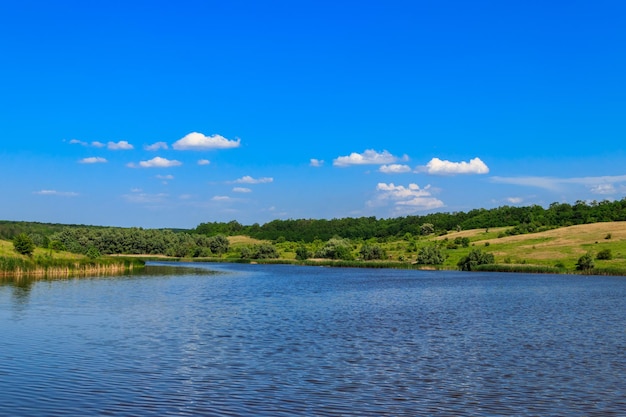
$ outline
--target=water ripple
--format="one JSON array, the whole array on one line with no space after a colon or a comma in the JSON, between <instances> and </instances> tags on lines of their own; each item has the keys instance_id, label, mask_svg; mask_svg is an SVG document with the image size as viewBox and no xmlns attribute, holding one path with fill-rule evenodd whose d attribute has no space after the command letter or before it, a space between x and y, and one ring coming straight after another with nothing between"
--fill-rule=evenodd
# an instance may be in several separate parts
<instances>
[{"instance_id":1,"label":"water ripple","mask_svg":"<svg viewBox=\"0 0 626 417\"><path fill-rule=\"evenodd\" d=\"M626 371L626 279L598 278L448 273L247 265L217 265L222 274L202 274L202 269L216 266L197 264L193 274L149 274L144 277L41 282L16 299L8 285L0 288L0 415L41 416L294 416L413 416L417 415L490 416L510 415L619 416L626 407L626 387L621 379Z\"/></svg>"}]
</instances>

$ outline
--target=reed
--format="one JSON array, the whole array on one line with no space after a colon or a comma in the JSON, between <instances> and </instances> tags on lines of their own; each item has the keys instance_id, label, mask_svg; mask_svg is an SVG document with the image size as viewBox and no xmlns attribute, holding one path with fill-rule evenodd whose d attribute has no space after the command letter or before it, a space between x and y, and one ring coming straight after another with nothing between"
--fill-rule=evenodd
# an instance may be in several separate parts
<instances>
[{"instance_id":1,"label":"reed","mask_svg":"<svg viewBox=\"0 0 626 417\"><path fill-rule=\"evenodd\" d=\"M79 259L63 259L47 257L23 258L0 256L0 277L21 277L25 276L34 277L53 277L57 278L62 277L87 276L113 275L127 273L143 267L144 262L137 259L111 259L107 258L95 260Z\"/></svg>"}]
</instances>

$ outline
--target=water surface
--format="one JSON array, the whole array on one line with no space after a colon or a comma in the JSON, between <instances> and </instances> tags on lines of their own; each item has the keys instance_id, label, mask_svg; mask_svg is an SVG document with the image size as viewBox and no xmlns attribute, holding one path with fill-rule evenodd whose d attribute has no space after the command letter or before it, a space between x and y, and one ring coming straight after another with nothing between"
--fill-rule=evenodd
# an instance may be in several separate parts
<instances>
[{"instance_id":1,"label":"water surface","mask_svg":"<svg viewBox=\"0 0 626 417\"><path fill-rule=\"evenodd\" d=\"M114 416L282 415L349 416L378 415L521 416L622 416L626 407L626 278L602 277L327 268L278 265L196 264L165 270L153 263L143 275L0 284L0 415L39 416L105 415Z\"/></svg>"}]
</instances>

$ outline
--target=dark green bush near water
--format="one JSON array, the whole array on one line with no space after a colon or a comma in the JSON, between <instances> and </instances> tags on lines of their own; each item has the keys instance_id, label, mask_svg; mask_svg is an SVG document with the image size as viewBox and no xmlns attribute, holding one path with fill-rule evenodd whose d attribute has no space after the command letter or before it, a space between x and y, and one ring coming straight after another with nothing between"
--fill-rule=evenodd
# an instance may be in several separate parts
<instances>
[{"instance_id":1,"label":"dark green bush near water","mask_svg":"<svg viewBox=\"0 0 626 417\"><path fill-rule=\"evenodd\" d=\"M596 266L595 265L592 254L588 251L587 253L579 258L576 265L576 270L581 271L588 271L594 268Z\"/></svg>"},{"instance_id":2,"label":"dark green bush near water","mask_svg":"<svg viewBox=\"0 0 626 417\"><path fill-rule=\"evenodd\" d=\"M22 255L31 256L35 248L34 242L28 235L24 233L20 233L13 238L13 245L16 252Z\"/></svg>"},{"instance_id":3,"label":"dark green bush near water","mask_svg":"<svg viewBox=\"0 0 626 417\"><path fill-rule=\"evenodd\" d=\"M478 249L472 249L468 255L460 260L457 264L460 270L465 271L470 271L475 270L477 266L487 264L494 264L495 258L493 254L489 253L485 253Z\"/></svg>"}]
</instances>

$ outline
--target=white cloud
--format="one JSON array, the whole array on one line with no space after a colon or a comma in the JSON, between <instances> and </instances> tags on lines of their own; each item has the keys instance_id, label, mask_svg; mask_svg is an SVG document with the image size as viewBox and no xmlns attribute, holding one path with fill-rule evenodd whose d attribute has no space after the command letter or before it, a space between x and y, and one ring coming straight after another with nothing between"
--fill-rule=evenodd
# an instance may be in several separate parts
<instances>
[{"instance_id":1,"label":"white cloud","mask_svg":"<svg viewBox=\"0 0 626 417\"><path fill-rule=\"evenodd\" d=\"M436 158L432 158L425 167L418 167L418 172L426 172L432 175L445 175L468 174L487 174L490 170L485 163L479 158L474 158L467 162L464 161L460 162L453 162Z\"/></svg>"},{"instance_id":2,"label":"white cloud","mask_svg":"<svg viewBox=\"0 0 626 417\"><path fill-rule=\"evenodd\" d=\"M134 149L133 145L126 141L112 142L110 142L112 141L108 142L107 147L110 150L129 150Z\"/></svg>"},{"instance_id":3,"label":"white cloud","mask_svg":"<svg viewBox=\"0 0 626 417\"><path fill-rule=\"evenodd\" d=\"M394 156L386 150L380 153L370 149L365 151L361 154L357 153L352 153L348 156L340 156L333 161L333 166L344 167L355 165L381 165L394 163L400 159ZM402 159L408 159L406 156Z\"/></svg>"},{"instance_id":4,"label":"white cloud","mask_svg":"<svg viewBox=\"0 0 626 417\"><path fill-rule=\"evenodd\" d=\"M592 193L601 194L613 194L619 192L615 186L617 184L626 183L626 175L619 176L578 177L568 178L540 177L531 176L521 177L492 177L491 182L541 188L555 192L562 191L566 185L580 185L588 188Z\"/></svg>"},{"instance_id":5,"label":"white cloud","mask_svg":"<svg viewBox=\"0 0 626 417\"><path fill-rule=\"evenodd\" d=\"M225 196L215 196L210 200L215 201L230 201L232 200L231 197Z\"/></svg>"},{"instance_id":6,"label":"white cloud","mask_svg":"<svg viewBox=\"0 0 626 417\"><path fill-rule=\"evenodd\" d=\"M240 187L236 187L231 191L238 193L250 193L252 190L250 188Z\"/></svg>"},{"instance_id":7,"label":"white cloud","mask_svg":"<svg viewBox=\"0 0 626 417\"><path fill-rule=\"evenodd\" d=\"M201 166L209 165L210 164L210 160L204 159L200 159L202 160L198 160L197 164Z\"/></svg>"},{"instance_id":8,"label":"white cloud","mask_svg":"<svg viewBox=\"0 0 626 417\"><path fill-rule=\"evenodd\" d=\"M66 197L74 197L79 195L78 193L74 192L66 192L54 190L42 190L34 192L34 194L41 195L59 196Z\"/></svg>"},{"instance_id":9,"label":"white cloud","mask_svg":"<svg viewBox=\"0 0 626 417\"><path fill-rule=\"evenodd\" d=\"M94 141L90 143L84 141L76 140L78 139L73 139L69 141L69 144L75 144L87 147L88 146L96 147L97 148L102 148L106 146L102 143L97 141Z\"/></svg>"},{"instance_id":10,"label":"white cloud","mask_svg":"<svg viewBox=\"0 0 626 417\"><path fill-rule=\"evenodd\" d=\"M401 164L392 164L388 165L382 165L379 169L380 172L388 174L395 174L411 172L411 168L407 165Z\"/></svg>"},{"instance_id":11,"label":"white cloud","mask_svg":"<svg viewBox=\"0 0 626 417\"><path fill-rule=\"evenodd\" d=\"M241 178L234 181L234 183L248 184L252 184L269 183L273 182L273 178L269 177L264 177L256 179L250 176L245 176Z\"/></svg>"},{"instance_id":12,"label":"white cloud","mask_svg":"<svg viewBox=\"0 0 626 417\"><path fill-rule=\"evenodd\" d=\"M222 136L217 134L209 136L205 136L204 134L196 132L192 132L174 143L173 148L177 150L198 150L219 149L236 148L240 146L240 139L234 140L229 140Z\"/></svg>"},{"instance_id":13,"label":"white cloud","mask_svg":"<svg viewBox=\"0 0 626 417\"><path fill-rule=\"evenodd\" d=\"M311 158L310 161L310 166L313 167L319 167L323 166L324 162L323 160L319 160L314 158Z\"/></svg>"},{"instance_id":14,"label":"white cloud","mask_svg":"<svg viewBox=\"0 0 626 417\"><path fill-rule=\"evenodd\" d=\"M84 164L90 164L105 163L109 162L104 158L100 157L88 157L80 160L79 159L79 163Z\"/></svg>"},{"instance_id":15,"label":"white cloud","mask_svg":"<svg viewBox=\"0 0 626 417\"><path fill-rule=\"evenodd\" d=\"M169 195L164 193L152 194L144 193L139 190L133 190L131 194L126 194L121 196L129 202L133 203L142 204L149 204L160 203L166 200Z\"/></svg>"},{"instance_id":16,"label":"white cloud","mask_svg":"<svg viewBox=\"0 0 626 417\"><path fill-rule=\"evenodd\" d=\"M157 175L156 178L162 180L167 180L165 181L173 180L174 178L174 176L172 175Z\"/></svg>"},{"instance_id":17,"label":"white cloud","mask_svg":"<svg viewBox=\"0 0 626 417\"><path fill-rule=\"evenodd\" d=\"M510 197L506 199L507 202L513 204L519 204L523 202L523 199L519 197Z\"/></svg>"},{"instance_id":18,"label":"white cloud","mask_svg":"<svg viewBox=\"0 0 626 417\"><path fill-rule=\"evenodd\" d=\"M170 160L160 157L156 157L147 161L143 161L139 162L138 167L145 168L166 168L183 165L180 161L174 160ZM126 165L131 168L135 168L138 166L132 162Z\"/></svg>"},{"instance_id":19,"label":"white cloud","mask_svg":"<svg viewBox=\"0 0 626 417\"><path fill-rule=\"evenodd\" d=\"M157 151L161 149L168 149L168 144L165 142L160 141L162 142L157 142L153 144L144 146L146 147L143 148L148 151Z\"/></svg>"},{"instance_id":20,"label":"white cloud","mask_svg":"<svg viewBox=\"0 0 626 417\"><path fill-rule=\"evenodd\" d=\"M606 195L616 194L618 192L613 184L598 184L591 187L590 190L593 194Z\"/></svg>"},{"instance_id":21,"label":"white cloud","mask_svg":"<svg viewBox=\"0 0 626 417\"><path fill-rule=\"evenodd\" d=\"M394 215L399 215L413 213L419 211L430 210L443 207L444 203L440 200L432 196L431 187L420 188L417 184L412 183L407 186L379 183L376 188L377 195L375 200L368 202L369 206L382 206L390 204L394 205Z\"/></svg>"}]
</instances>

